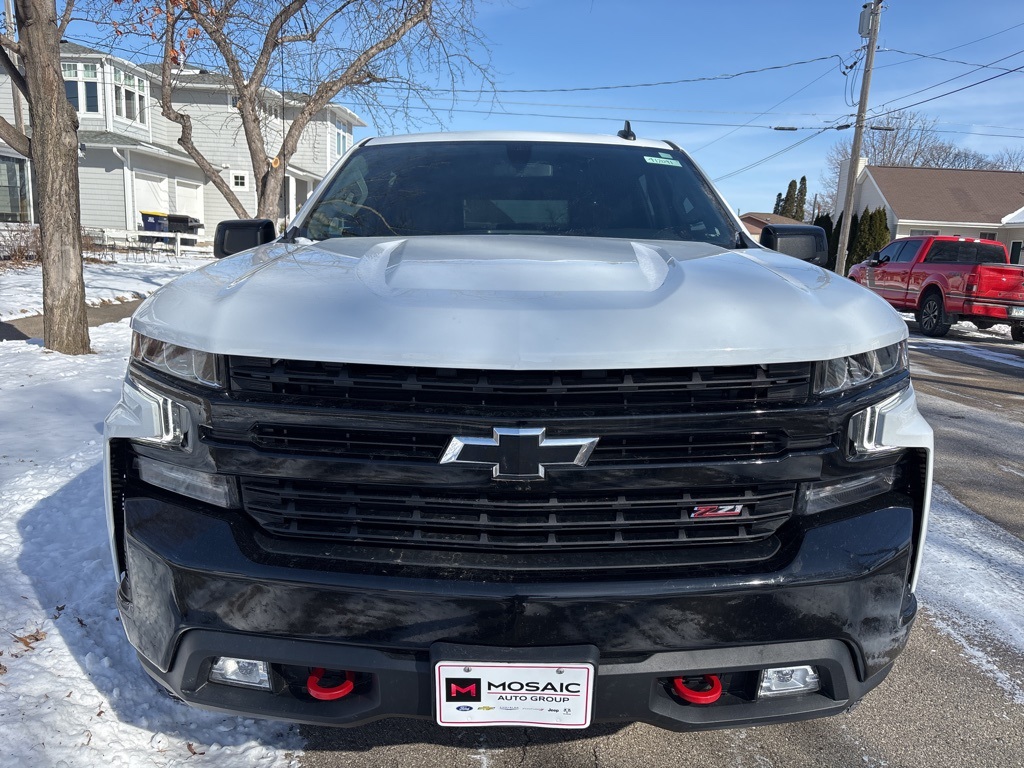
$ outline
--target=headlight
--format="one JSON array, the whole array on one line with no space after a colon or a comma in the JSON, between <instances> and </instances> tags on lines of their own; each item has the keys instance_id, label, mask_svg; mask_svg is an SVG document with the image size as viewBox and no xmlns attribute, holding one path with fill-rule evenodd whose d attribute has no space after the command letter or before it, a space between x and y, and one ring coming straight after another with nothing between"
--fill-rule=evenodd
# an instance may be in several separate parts
<instances>
[{"instance_id":1,"label":"headlight","mask_svg":"<svg viewBox=\"0 0 1024 768\"><path fill-rule=\"evenodd\" d=\"M223 387L217 355L187 348L150 338L137 333L133 333L131 358L172 376L209 387Z\"/></svg>"},{"instance_id":2,"label":"headlight","mask_svg":"<svg viewBox=\"0 0 1024 768\"><path fill-rule=\"evenodd\" d=\"M850 390L900 372L908 370L909 365L906 340L861 354L824 361L817 366L813 392L818 395L834 394Z\"/></svg>"}]
</instances>

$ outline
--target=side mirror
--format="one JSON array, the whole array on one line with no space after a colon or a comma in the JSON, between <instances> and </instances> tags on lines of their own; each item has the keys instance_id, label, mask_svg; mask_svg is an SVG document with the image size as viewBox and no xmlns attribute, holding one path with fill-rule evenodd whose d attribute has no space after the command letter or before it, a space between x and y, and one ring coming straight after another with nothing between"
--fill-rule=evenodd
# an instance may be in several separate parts
<instances>
[{"instance_id":1,"label":"side mirror","mask_svg":"<svg viewBox=\"0 0 1024 768\"><path fill-rule=\"evenodd\" d=\"M888 260L880 258L879 252L876 251L870 255L866 261L867 265L873 267L878 266Z\"/></svg>"},{"instance_id":2,"label":"side mirror","mask_svg":"<svg viewBox=\"0 0 1024 768\"><path fill-rule=\"evenodd\" d=\"M277 236L274 223L268 219L244 219L240 220L224 220L217 225L214 242L214 257L220 259L256 247L275 240Z\"/></svg>"},{"instance_id":3,"label":"side mirror","mask_svg":"<svg viewBox=\"0 0 1024 768\"><path fill-rule=\"evenodd\" d=\"M760 244L770 249L823 267L828 261L827 239L823 228L809 225L792 225L770 224L761 229Z\"/></svg>"}]
</instances>

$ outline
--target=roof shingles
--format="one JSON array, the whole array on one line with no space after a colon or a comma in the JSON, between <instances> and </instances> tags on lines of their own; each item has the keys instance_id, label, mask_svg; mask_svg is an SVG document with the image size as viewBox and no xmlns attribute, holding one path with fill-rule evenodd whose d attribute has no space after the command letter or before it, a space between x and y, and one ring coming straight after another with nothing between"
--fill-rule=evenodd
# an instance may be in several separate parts
<instances>
[{"instance_id":1,"label":"roof shingles","mask_svg":"<svg viewBox=\"0 0 1024 768\"><path fill-rule=\"evenodd\" d=\"M986 223L998 224L1004 217L1024 206L1024 171L962 170L937 168L869 166L865 169L871 176L898 218L902 220Z\"/></svg>"}]
</instances>

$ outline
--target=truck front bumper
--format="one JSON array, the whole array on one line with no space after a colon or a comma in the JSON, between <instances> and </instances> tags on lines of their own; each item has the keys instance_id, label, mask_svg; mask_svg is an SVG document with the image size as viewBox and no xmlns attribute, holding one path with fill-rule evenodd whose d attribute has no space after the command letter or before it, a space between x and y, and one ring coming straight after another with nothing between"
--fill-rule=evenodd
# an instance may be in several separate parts
<instances>
[{"instance_id":1,"label":"truck front bumper","mask_svg":"<svg viewBox=\"0 0 1024 768\"><path fill-rule=\"evenodd\" d=\"M807 531L786 565L770 573L559 583L495 583L351 573L321 563L270 559L252 541L251 527L239 515L152 497L129 497L124 502L126 575L117 596L124 626L147 671L177 696L199 707L283 720L334 725L355 725L388 716L433 718L433 665L445 644L456 643L496 662L515 649L536 661L560 661L559 648L587 647L596 665L593 722L642 721L677 731L797 720L842 712L882 680L905 645L917 607L909 582L914 556L915 515L910 505L883 498L846 517L827 517ZM764 668L806 664L819 668L821 690L792 697L761 699L756 694L756 678ZM209 682L209 671L216 656L268 661L275 684L270 692ZM356 672L359 682L353 694L337 701L316 701L302 685L311 667ZM670 678L702 674L720 674L728 693L707 707L683 703L670 692Z\"/></svg>"}]
</instances>

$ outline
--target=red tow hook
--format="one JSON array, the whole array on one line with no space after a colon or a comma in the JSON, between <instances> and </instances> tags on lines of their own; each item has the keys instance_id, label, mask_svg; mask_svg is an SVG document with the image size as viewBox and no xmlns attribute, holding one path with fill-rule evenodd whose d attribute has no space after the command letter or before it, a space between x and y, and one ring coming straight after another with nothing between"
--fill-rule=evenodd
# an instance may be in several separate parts
<instances>
[{"instance_id":1,"label":"red tow hook","mask_svg":"<svg viewBox=\"0 0 1024 768\"><path fill-rule=\"evenodd\" d=\"M325 672L325 668L314 668L307 681L307 689L312 697L319 700L336 700L344 697L351 693L355 684L355 672L345 671L345 680L335 687L324 687L319 684Z\"/></svg>"},{"instance_id":2,"label":"red tow hook","mask_svg":"<svg viewBox=\"0 0 1024 768\"><path fill-rule=\"evenodd\" d=\"M721 697L723 689L718 675L711 674L703 676L704 682L711 687L707 690L697 691L687 685L686 678L678 677L673 679L673 687L675 692L688 703L699 705L708 705L714 703Z\"/></svg>"}]
</instances>

